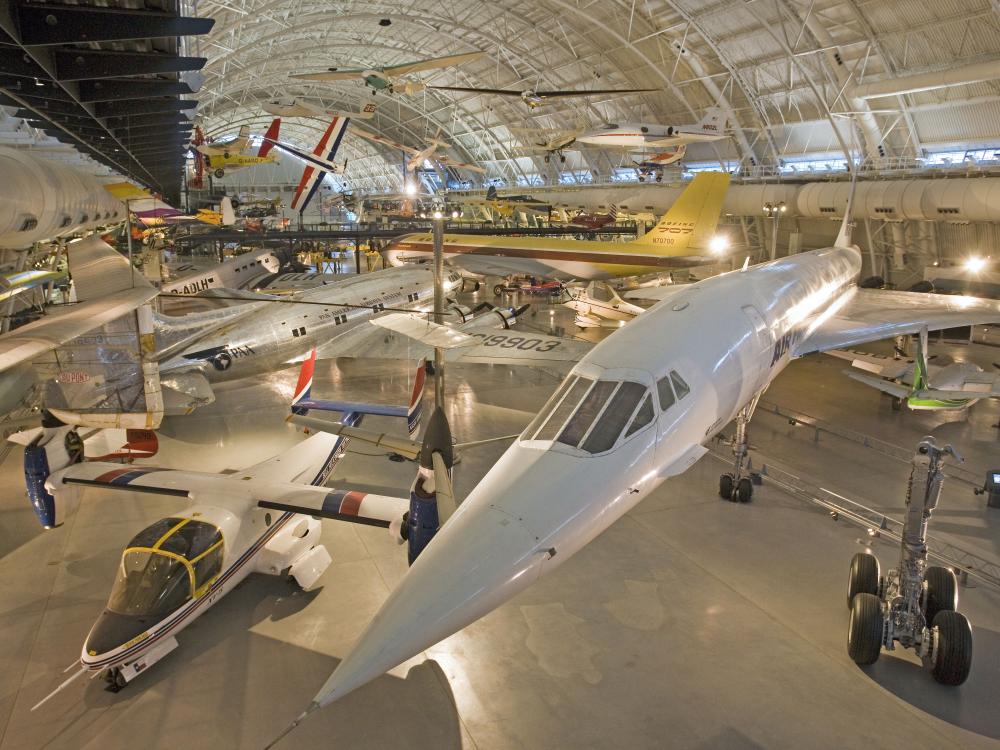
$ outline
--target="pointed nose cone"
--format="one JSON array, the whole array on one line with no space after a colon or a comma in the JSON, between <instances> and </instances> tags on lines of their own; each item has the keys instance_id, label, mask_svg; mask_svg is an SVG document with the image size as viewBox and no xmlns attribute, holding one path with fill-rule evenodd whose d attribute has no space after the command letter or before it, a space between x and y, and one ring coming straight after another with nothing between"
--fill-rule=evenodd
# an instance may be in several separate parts
<instances>
[{"instance_id":1,"label":"pointed nose cone","mask_svg":"<svg viewBox=\"0 0 1000 750\"><path fill-rule=\"evenodd\" d=\"M327 705L471 623L537 580L546 552L540 549L537 537L516 518L482 501L473 506L463 506L424 551L383 605L359 640L321 689L313 701L320 706Z\"/></svg>"}]
</instances>

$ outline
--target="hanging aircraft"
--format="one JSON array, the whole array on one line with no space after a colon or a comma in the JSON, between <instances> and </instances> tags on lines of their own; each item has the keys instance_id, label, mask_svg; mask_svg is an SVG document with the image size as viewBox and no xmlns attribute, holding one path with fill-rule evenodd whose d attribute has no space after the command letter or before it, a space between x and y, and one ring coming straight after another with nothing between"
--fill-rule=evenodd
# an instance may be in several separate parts
<instances>
[{"instance_id":1,"label":"hanging aircraft","mask_svg":"<svg viewBox=\"0 0 1000 750\"><path fill-rule=\"evenodd\" d=\"M968 408L983 398L1000 398L1000 373L988 373L973 362L955 362L945 365L932 365L927 354L927 329L919 333L916 356L912 359L897 359L851 350L833 350L825 353L850 362L852 366L865 372L844 371L849 377L891 396L893 409L898 410L905 403L910 410L958 410Z\"/></svg>"},{"instance_id":2,"label":"hanging aircraft","mask_svg":"<svg viewBox=\"0 0 1000 750\"><path fill-rule=\"evenodd\" d=\"M289 144L265 136L264 143L276 147L293 155L306 162L301 179L290 206L293 210L304 211L319 189L327 174L341 174L346 168L346 159L343 166L333 162L349 123L349 118L333 117L325 132L311 153Z\"/></svg>"},{"instance_id":3,"label":"hanging aircraft","mask_svg":"<svg viewBox=\"0 0 1000 750\"><path fill-rule=\"evenodd\" d=\"M584 90L564 90L542 91L534 89L507 89L476 87L442 86L428 86L429 89L481 94L488 94L509 97L518 97L531 109L538 108L551 99L578 98L597 96L625 95L656 92L660 89L606 89Z\"/></svg>"},{"instance_id":4,"label":"hanging aircraft","mask_svg":"<svg viewBox=\"0 0 1000 750\"><path fill-rule=\"evenodd\" d=\"M377 110L377 105L373 102L369 102L358 112L347 112L336 110L326 110L319 106L314 105L300 98L286 98L273 100L262 105L262 109L267 113L283 117L301 117L321 119L327 119L333 117L368 120L373 118Z\"/></svg>"},{"instance_id":5,"label":"hanging aircraft","mask_svg":"<svg viewBox=\"0 0 1000 750\"><path fill-rule=\"evenodd\" d=\"M276 575L286 572L306 591L315 587L332 558L320 542L322 527L318 517L377 526L400 525L410 500L324 487L330 473L343 454L349 438L318 432L285 452L235 473L216 474L80 459L80 439L73 427L58 424L15 434L16 442L26 445L25 462L29 498L42 525L49 530L61 524L64 506L86 488L158 495L188 500L186 506L137 533L126 547L106 606L84 641L79 670L31 709L36 709L87 671L102 674L112 692L118 691L178 647L177 635L253 572ZM411 435L419 424L425 371L419 364L409 406L335 402L310 397L316 352L302 366L292 404L292 412L304 416L313 410L342 412L343 423L358 427L366 414L406 418Z\"/></svg>"},{"instance_id":6,"label":"hanging aircraft","mask_svg":"<svg viewBox=\"0 0 1000 750\"><path fill-rule=\"evenodd\" d=\"M725 113L720 107L707 108L704 118L696 124L675 126L641 123L610 123L595 129L589 129L544 131L539 129L517 131L536 135L540 134L549 136L533 142L534 148L546 152L546 162L554 154L559 156L561 161L565 161L564 150L573 145L587 145L610 149L616 149L643 154L643 160L636 166L644 166L647 162L654 167L659 168L676 162L683 158L687 146L696 143L710 142L727 138Z\"/></svg>"},{"instance_id":7,"label":"hanging aircraft","mask_svg":"<svg viewBox=\"0 0 1000 750\"><path fill-rule=\"evenodd\" d=\"M292 75L292 79L316 81L362 80L367 87L371 89L373 94L381 91L411 95L419 93L424 90L426 84L406 77L414 73L446 68L477 60L484 56L484 52L473 52L442 57L426 60L376 68L359 68L351 69L329 68L327 71Z\"/></svg>"},{"instance_id":8,"label":"hanging aircraft","mask_svg":"<svg viewBox=\"0 0 1000 750\"><path fill-rule=\"evenodd\" d=\"M677 292L595 346L580 361L517 440L437 530L364 631L311 702L270 747L313 712L347 694L482 617L564 563L670 477L683 473L709 451L706 445L735 417L734 466L719 478L719 495L734 501L750 501L754 487L746 473L747 427L762 393L794 358L888 337L969 324L1000 324L1000 303L968 298L859 288L862 253L851 243L851 204L833 247L806 252L675 288ZM434 468L427 476L452 507L454 496L448 473Z\"/></svg>"},{"instance_id":9,"label":"hanging aircraft","mask_svg":"<svg viewBox=\"0 0 1000 750\"><path fill-rule=\"evenodd\" d=\"M242 153L249 143L249 130L247 126L241 127L240 134L234 140L220 144L220 141L191 147L200 156L216 178L223 178L227 170L231 172L240 169L276 162L275 157L269 153L279 135L280 118L276 118L272 122L265 134L256 155L249 155Z\"/></svg>"},{"instance_id":10,"label":"hanging aircraft","mask_svg":"<svg viewBox=\"0 0 1000 750\"><path fill-rule=\"evenodd\" d=\"M446 155L437 153L441 149L450 148L449 144L441 140L436 135L424 148L416 148L402 144L384 136L376 134L359 127L352 127L352 132L370 141L382 144L403 152L408 156L405 165L405 172L412 173L422 167L425 161L435 161L446 167L457 167L485 174L485 169L478 165L457 161Z\"/></svg>"},{"instance_id":11,"label":"hanging aircraft","mask_svg":"<svg viewBox=\"0 0 1000 750\"><path fill-rule=\"evenodd\" d=\"M572 280L588 280L645 274L658 270L704 264L713 260L710 256L724 249L714 237L729 180L729 174L704 172L698 174L656 226L640 238L628 243L570 240L540 237L498 237L444 233L444 256L451 264L471 274L506 276L517 274ZM387 262L393 265L429 261L433 254L433 241L430 234L410 234L394 240L384 252Z\"/></svg>"}]
</instances>

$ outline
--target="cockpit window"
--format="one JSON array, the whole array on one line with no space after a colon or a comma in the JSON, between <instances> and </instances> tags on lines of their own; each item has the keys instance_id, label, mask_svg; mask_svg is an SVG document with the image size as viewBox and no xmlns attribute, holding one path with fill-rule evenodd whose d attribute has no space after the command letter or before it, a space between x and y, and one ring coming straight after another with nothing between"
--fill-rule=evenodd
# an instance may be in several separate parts
<instances>
[{"instance_id":1,"label":"cockpit window","mask_svg":"<svg viewBox=\"0 0 1000 750\"><path fill-rule=\"evenodd\" d=\"M119 614L134 615L167 615L192 598L201 596L222 569L224 546L221 531L212 524L188 518L167 518L158 521L135 536L123 554L122 560L109 600L108 609Z\"/></svg>"},{"instance_id":2,"label":"cockpit window","mask_svg":"<svg viewBox=\"0 0 1000 750\"><path fill-rule=\"evenodd\" d=\"M107 606L113 612L126 615L166 615L174 611L192 597L191 584L186 566L182 560L152 550L138 549L126 549Z\"/></svg>"},{"instance_id":3,"label":"cockpit window","mask_svg":"<svg viewBox=\"0 0 1000 750\"><path fill-rule=\"evenodd\" d=\"M561 402L553 406L551 415L538 432L533 439L540 440L553 440L569 416L573 413L585 395L594 383L593 379L579 377L570 388Z\"/></svg>"},{"instance_id":4,"label":"cockpit window","mask_svg":"<svg viewBox=\"0 0 1000 750\"><path fill-rule=\"evenodd\" d=\"M670 375L678 400L682 399L691 391L687 384L676 371L671 371Z\"/></svg>"},{"instance_id":5,"label":"cockpit window","mask_svg":"<svg viewBox=\"0 0 1000 750\"><path fill-rule=\"evenodd\" d=\"M614 130L619 128L619 125L615 123L610 123L603 126L602 127L603 130Z\"/></svg>"},{"instance_id":6,"label":"cockpit window","mask_svg":"<svg viewBox=\"0 0 1000 750\"><path fill-rule=\"evenodd\" d=\"M590 391L575 414L567 424L558 438L558 442L573 446L577 446L601 411L608 399L618 386L617 381L599 381Z\"/></svg>"},{"instance_id":7,"label":"cockpit window","mask_svg":"<svg viewBox=\"0 0 1000 750\"><path fill-rule=\"evenodd\" d=\"M659 400L661 410L665 411L675 403L675 397L669 376L664 376L657 381L657 389Z\"/></svg>"},{"instance_id":8,"label":"cockpit window","mask_svg":"<svg viewBox=\"0 0 1000 750\"><path fill-rule=\"evenodd\" d=\"M611 399L601 416L581 446L583 450L593 453L600 453L611 449L634 412L646 390L644 386L638 383L627 381L622 383Z\"/></svg>"},{"instance_id":9,"label":"cockpit window","mask_svg":"<svg viewBox=\"0 0 1000 750\"><path fill-rule=\"evenodd\" d=\"M654 420L654 410L651 393L647 395L628 429L625 436L626 438L641 429Z\"/></svg>"}]
</instances>

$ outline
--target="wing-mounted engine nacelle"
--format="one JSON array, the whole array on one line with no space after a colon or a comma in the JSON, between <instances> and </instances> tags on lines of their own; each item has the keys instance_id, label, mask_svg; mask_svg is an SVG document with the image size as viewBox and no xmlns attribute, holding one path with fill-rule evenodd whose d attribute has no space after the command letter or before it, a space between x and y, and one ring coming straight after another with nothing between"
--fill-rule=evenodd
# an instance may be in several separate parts
<instances>
[{"instance_id":1,"label":"wing-mounted engine nacelle","mask_svg":"<svg viewBox=\"0 0 1000 750\"><path fill-rule=\"evenodd\" d=\"M463 323L467 322L473 318L475 313L472 309L466 306L456 304L448 307L448 313L457 316L458 323Z\"/></svg>"},{"instance_id":2,"label":"wing-mounted engine nacelle","mask_svg":"<svg viewBox=\"0 0 1000 750\"><path fill-rule=\"evenodd\" d=\"M44 528L49 529L61 525L61 502L57 505L55 497L45 484L51 474L83 460L84 454L83 442L73 426L64 425L47 415L43 420L43 427L16 435L27 441L24 453L24 473L28 497L35 513ZM61 500L69 499L65 496L68 490L60 492ZM45 422L54 422L56 426L47 426Z\"/></svg>"},{"instance_id":3,"label":"wing-mounted engine nacelle","mask_svg":"<svg viewBox=\"0 0 1000 750\"><path fill-rule=\"evenodd\" d=\"M460 329L464 331L485 328L498 328L509 329L516 321L519 316L529 309L530 305L526 304L516 308L504 307L496 307L487 302L483 302L472 310L474 318L464 321Z\"/></svg>"}]
</instances>

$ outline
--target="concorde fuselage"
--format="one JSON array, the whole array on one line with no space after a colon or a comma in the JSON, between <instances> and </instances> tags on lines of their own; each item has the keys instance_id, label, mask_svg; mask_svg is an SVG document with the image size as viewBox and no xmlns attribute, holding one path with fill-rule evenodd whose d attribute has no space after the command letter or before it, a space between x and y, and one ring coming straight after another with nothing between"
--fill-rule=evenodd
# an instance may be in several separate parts
<instances>
[{"instance_id":1,"label":"concorde fuselage","mask_svg":"<svg viewBox=\"0 0 1000 750\"><path fill-rule=\"evenodd\" d=\"M384 309L428 310L433 308L433 271L428 265L387 269L301 292L293 297L265 303L248 302L256 308L229 323L222 323L161 366L161 376L169 376L172 372L188 370L194 365L202 364L201 370L210 382L229 381L268 373L301 359L314 347L320 348L337 338L349 334ZM445 280L446 294L461 284L460 276L454 271L448 271ZM176 320L179 326L185 321L182 316Z\"/></svg>"},{"instance_id":2,"label":"concorde fuselage","mask_svg":"<svg viewBox=\"0 0 1000 750\"><path fill-rule=\"evenodd\" d=\"M475 488L416 561L315 700L322 706L478 619L562 563L628 511L668 477L683 472L706 452L704 446L787 365L797 342L854 287L862 262L856 249L831 248L798 255L704 280L661 302L595 347L574 369L548 405ZM577 378L639 383L652 398L656 418L622 439L634 416L626 416L612 449L593 453L552 439L537 439L547 428L546 414L556 415L559 393L574 393L570 382ZM658 401L657 381L673 370L691 390L664 410ZM576 407L562 415L562 426L548 433L560 436L577 411ZM592 429L604 420L601 414L591 422ZM578 443L586 445L588 432Z\"/></svg>"}]
</instances>

